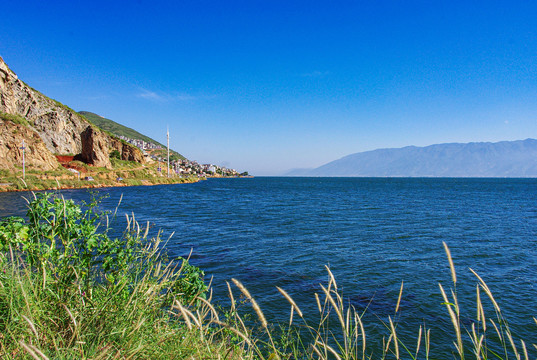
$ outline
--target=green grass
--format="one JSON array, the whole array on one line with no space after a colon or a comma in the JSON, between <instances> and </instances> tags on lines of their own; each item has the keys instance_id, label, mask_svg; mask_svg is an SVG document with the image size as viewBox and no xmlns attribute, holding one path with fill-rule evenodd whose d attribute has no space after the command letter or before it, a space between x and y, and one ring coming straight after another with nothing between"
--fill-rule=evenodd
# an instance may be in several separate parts
<instances>
[{"instance_id":1,"label":"green grass","mask_svg":"<svg viewBox=\"0 0 537 360\"><path fill-rule=\"evenodd\" d=\"M136 168L140 167L140 163L133 161L122 160L111 156L110 160L112 165L114 169Z\"/></svg>"},{"instance_id":2,"label":"green grass","mask_svg":"<svg viewBox=\"0 0 537 360\"><path fill-rule=\"evenodd\" d=\"M346 301L330 269L326 267L328 278L312 300L317 320L311 322L284 289L276 288L291 310L286 324L270 324L254 297L239 281L234 279L228 284L230 308L223 308L214 303L203 277L203 272L183 259L169 259L163 251L164 247L159 237L149 239L145 230L130 216L123 236L118 239L109 239L106 225L113 215L97 213L97 201L82 208L70 201L45 195L36 197L29 203L28 220L13 218L0 221L0 358L41 359L185 359L435 359L435 346L442 345L452 349L440 356L451 359L529 359L535 345L515 338L503 313L486 283L475 272L476 306L469 314L463 314L458 301L456 270L448 247L444 244L452 281L449 289L438 284L444 303L430 305L445 307L444 317L454 330L435 342L431 342L431 330L424 325L415 330L416 338L403 340L399 335L404 325L397 322L400 302L404 295L403 283L391 317L377 321L385 331L375 338L368 333L365 314L358 311ZM253 310L245 312L244 305Z\"/></svg>"},{"instance_id":3,"label":"green grass","mask_svg":"<svg viewBox=\"0 0 537 360\"><path fill-rule=\"evenodd\" d=\"M7 121L13 122L13 123L21 125L28 127L31 125L29 121L25 118L19 115L10 114L2 112L0 112L0 119Z\"/></svg>"},{"instance_id":4,"label":"green grass","mask_svg":"<svg viewBox=\"0 0 537 360\"><path fill-rule=\"evenodd\" d=\"M72 161L71 164L83 169L79 179L78 175L73 173L62 167L59 167L55 170L44 172L38 169L27 167L26 172L26 177L23 179L22 167L17 167L14 171L0 170L1 179L0 183L9 185L0 186L0 191L48 190L49 189L98 187L107 186L128 186L149 185L191 183L203 180L193 176L184 178L173 175L169 178L163 173L158 173L155 166L145 166L133 161L126 161L113 158L111 160L114 169L109 169L90 166L79 161ZM94 181L87 181L83 179L87 176L94 177ZM118 176L124 179L121 181L117 181Z\"/></svg>"}]
</instances>

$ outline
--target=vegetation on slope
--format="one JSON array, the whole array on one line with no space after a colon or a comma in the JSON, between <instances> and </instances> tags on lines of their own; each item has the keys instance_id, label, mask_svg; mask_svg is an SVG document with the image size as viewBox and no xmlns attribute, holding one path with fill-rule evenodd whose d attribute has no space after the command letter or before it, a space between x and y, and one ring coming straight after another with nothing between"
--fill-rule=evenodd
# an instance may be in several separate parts
<instances>
[{"instance_id":1,"label":"vegetation on slope","mask_svg":"<svg viewBox=\"0 0 537 360\"><path fill-rule=\"evenodd\" d=\"M92 123L96 125L100 128L113 134L117 136L124 136L132 139L136 139L162 146L164 149L166 146L149 137L144 135L133 129L125 126L106 118L100 116L94 113L86 111L81 111L78 113L82 115L86 118ZM178 159L185 159L185 157L175 151L170 150L170 155Z\"/></svg>"},{"instance_id":2,"label":"vegetation on slope","mask_svg":"<svg viewBox=\"0 0 537 360\"><path fill-rule=\"evenodd\" d=\"M196 176L181 177L174 174L170 177L157 169L158 164L142 165L136 162L120 160L112 156L111 161L113 168L109 169L90 166L79 161L72 161L67 164L70 168L76 169L79 173L60 167L54 171L45 172L27 166L23 180L22 167L18 167L17 171L13 173L8 170L0 170L0 191L14 191L35 190L106 187L123 186L153 185L164 184L191 183L201 180Z\"/></svg>"},{"instance_id":3,"label":"vegetation on slope","mask_svg":"<svg viewBox=\"0 0 537 360\"><path fill-rule=\"evenodd\" d=\"M30 124L27 119L19 115L13 114L9 114L4 112L0 112L0 119L6 121L10 121L16 124L22 125L25 126L30 126Z\"/></svg>"}]
</instances>

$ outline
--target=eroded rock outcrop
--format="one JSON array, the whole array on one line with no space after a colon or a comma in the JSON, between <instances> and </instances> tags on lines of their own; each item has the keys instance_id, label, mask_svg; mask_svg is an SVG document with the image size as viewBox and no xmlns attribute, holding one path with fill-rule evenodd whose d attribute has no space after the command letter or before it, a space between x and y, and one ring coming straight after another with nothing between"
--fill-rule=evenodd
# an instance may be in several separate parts
<instances>
[{"instance_id":1,"label":"eroded rock outcrop","mask_svg":"<svg viewBox=\"0 0 537 360\"><path fill-rule=\"evenodd\" d=\"M111 138L111 148L117 150L120 154L122 160L135 161L140 163L144 163L144 157L142 152L140 149L115 138Z\"/></svg>"},{"instance_id":2,"label":"eroded rock outcrop","mask_svg":"<svg viewBox=\"0 0 537 360\"><path fill-rule=\"evenodd\" d=\"M111 169L112 167L109 157L109 137L101 131L91 126L88 126L81 134L81 138L82 150L80 154L76 156L76 159L80 160L88 164L99 167L103 167Z\"/></svg>"},{"instance_id":3,"label":"eroded rock outcrop","mask_svg":"<svg viewBox=\"0 0 537 360\"><path fill-rule=\"evenodd\" d=\"M53 170L57 168L59 164L56 158L47 148L36 131L26 126L12 123L14 122L0 120L0 168L12 171L22 168L23 150L21 150L23 139L25 143L25 162L28 169L37 169L45 171Z\"/></svg>"},{"instance_id":4,"label":"eroded rock outcrop","mask_svg":"<svg viewBox=\"0 0 537 360\"><path fill-rule=\"evenodd\" d=\"M60 103L49 98L28 86L16 76L0 56L0 112L21 116L28 122L27 129L32 131L20 132L26 136L31 136L33 140L28 139L28 152L31 146L43 153L43 159L34 161L41 166L53 166L46 159L54 158L53 154L63 155L68 154L77 155L78 158L87 163L95 166L111 168L109 154L113 149L117 149L124 160L143 162L144 158L140 150L132 145L123 143L93 126L84 117ZM3 148L2 153L10 156L0 163L1 168L7 168L7 164L17 160L13 151ZM7 144L11 144L11 138L5 134L0 133L0 141ZM12 126L4 124L11 122L2 120L4 126ZM39 139L42 144L37 146Z\"/></svg>"}]
</instances>

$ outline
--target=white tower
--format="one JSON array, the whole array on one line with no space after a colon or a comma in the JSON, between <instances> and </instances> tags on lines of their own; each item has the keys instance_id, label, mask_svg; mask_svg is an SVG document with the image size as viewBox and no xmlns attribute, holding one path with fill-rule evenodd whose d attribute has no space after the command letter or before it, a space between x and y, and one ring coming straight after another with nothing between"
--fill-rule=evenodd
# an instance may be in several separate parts
<instances>
[{"instance_id":1,"label":"white tower","mask_svg":"<svg viewBox=\"0 0 537 360\"><path fill-rule=\"evenodd\" d=\"M169 153L170 155L169 148L169 130L167 126L167 176L170 177L170 166Z\"/></svg>"}]
</instances>

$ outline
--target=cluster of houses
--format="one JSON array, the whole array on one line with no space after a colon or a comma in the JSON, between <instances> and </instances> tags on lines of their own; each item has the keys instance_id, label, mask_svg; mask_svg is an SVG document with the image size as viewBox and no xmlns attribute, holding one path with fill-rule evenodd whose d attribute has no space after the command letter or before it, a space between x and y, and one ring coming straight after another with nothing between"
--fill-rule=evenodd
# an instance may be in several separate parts
<instances>
[{"instance_id":1,"label":"cluster of houses","mask_svg":"<svg viewBox=\"0 0 537 360\"><path fill-rule=\"evenodd\" d=\"M177 160L170 160L169 170L171 175L184 176L215 177L234 177L246 174L241 174L235 170L211 164L200 164L195 161L191 161L187 159L181 159ZM153 150L160 150L164 147L153 143L149 143L142 140L128 138L124 136L120 136L121 139L141 149L144 155L154 161L158 162L158 168L161 173L166 174L168 173L168 168L167 159L150 153Z\"/></svg>"},{"instance_id":2,"label":"cluster of houses","mask_svg":"<svg viewBox=\"0 0 537 360\"><path fill-rule=\"evenodd\" d=\"M162 146L152 143L146 142L142 140L129 138L122 135L123 136L119 136L119 138L139 148L143 151L148 150L162 149Z\"/></svg>"},{"instance_id":3,"label":"cluster of houses","mask_svg":"<svg viewBox=\"0 0 537 360\"><path fill-rule=\"evenodd\" d=\"M196 175L200 177L233 177L242 175L235 170L211 164L199 164L198 162L185 159L181 160L170 161L170 173L173 173L177 175ZM162 172L167 172L167 164L166 159L159 159L159 167Z\"/></svg>"}]
</instances>

